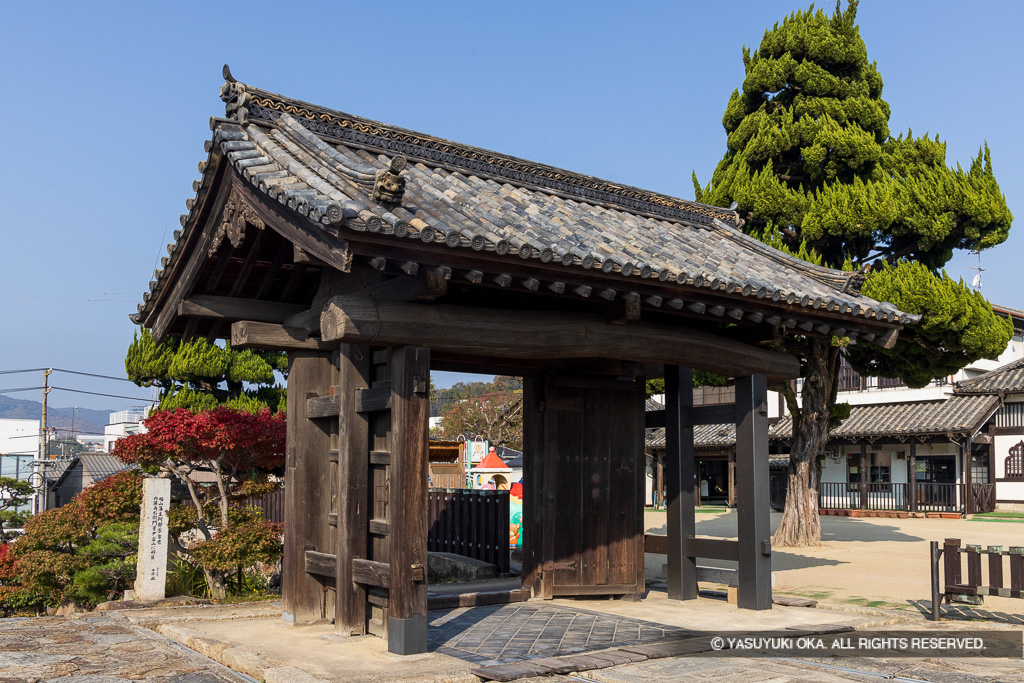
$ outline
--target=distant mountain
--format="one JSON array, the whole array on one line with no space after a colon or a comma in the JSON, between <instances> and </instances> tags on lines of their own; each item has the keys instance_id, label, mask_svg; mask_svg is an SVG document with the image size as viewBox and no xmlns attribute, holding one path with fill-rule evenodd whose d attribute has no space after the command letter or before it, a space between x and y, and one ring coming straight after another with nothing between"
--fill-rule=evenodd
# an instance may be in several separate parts
<instances>
[{"instance_id":1,"label":"distant mountain","mask_svg":"<svg viewBox=\"0 0 1024 683\"><path fill-rule=\"evenodd\" d=\"M58 432L58 436L67 436L72 428L72 416L74 412L74 430L76 434L88 433L93 434L102 434L112 412L116 409L103 410L80 408L76 409L48 407L48 414L47 418L48 426L67 431ZM42 402L32 400L14 399L4 395L0 395L0 419L41 419Z\"/></svg>"}]
</instances>

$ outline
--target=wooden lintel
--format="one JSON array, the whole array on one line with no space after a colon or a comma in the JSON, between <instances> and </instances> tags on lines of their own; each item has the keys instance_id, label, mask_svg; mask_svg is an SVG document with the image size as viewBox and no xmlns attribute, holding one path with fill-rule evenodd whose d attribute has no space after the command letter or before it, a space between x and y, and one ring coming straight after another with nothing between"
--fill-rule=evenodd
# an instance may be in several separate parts
<instances>
[{"instance_id":1,"label":"wooden lintel","mask_svg":"<svg viewBox=\"0 0 1024 683\"><path fill-rule=\"evenodd\" d=\"M793 356L752 346L707 332L678 326L641 322L625 327L608 324L595 315L579 312L558 313L502 310L437 304L430 306L343 296L330 298L321 318L321 332L324 340L396 346L410 344L446 351L470 353L495 359L512 358L547 360L574 358L607 358L657 364L673 364L699 368L733 377L764 373L775 380L799 377L799 361Z\"/></svg>"},{"instance_id":2,"label":"wooden lintel","mask_svg":"<svg viewBox=\"0 0 1024 683\"><path fill-rule=\"evenodd\" d=\"M314 337L308 337L305 331L277 324L252 321L240 321L232 324L231 329L231 343L233 348L248 348L270 350L287 350L291 351L310 350L332 350L336 348L337 344Z\"/></svg>"},{"instance_id":3,"label":"wooden lintel","mask_svg":"<svg viewBox=\"0 0 1024 683\"><path fill-rule=\"evenodd\" d=\"M194 295L178 303L178 316L185 316L225 320L249 320L263 322L280 323L306 309L304 305L209 295Z\"/></svg>"},{"instance_id":4,"label":"wooden lintel","mask_svg":"<svg viewBox=\"0 0 1024 683\"><path fill-rule=\"evenodd\" d=\"M306 418L310 419L327 418L332 418L337 419L340 407L340 397L337 393L332 395L313 397L306 399Z\"/></svg>"}]
</instances>

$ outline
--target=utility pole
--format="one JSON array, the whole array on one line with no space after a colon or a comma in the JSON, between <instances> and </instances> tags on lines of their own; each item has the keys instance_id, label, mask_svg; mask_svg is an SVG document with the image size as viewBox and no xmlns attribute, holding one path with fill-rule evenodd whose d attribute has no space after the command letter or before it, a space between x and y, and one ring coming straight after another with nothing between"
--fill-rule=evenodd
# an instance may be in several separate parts
<instances>
[{"instance_id":1,"label":"utility pole","mask_svg":"<svg viewBox=\"0 0 1024 683\"><path fill-rule=\"evenodd\" d=\"M46 502L45 461L47 457L47 400L50 389L48 382L49 376L52 372L52 368L47 368L44 373L44 381L42 405L42 415L38 454L33 464L33 473L31 480L38 484L33 503L33 514L39 514L45 510Z\"/></svg>"},{"instance_id":2,"label":"utility pole","mask_svg":"<svg viewBox=\"0 0 1024 683\"><path fill-rule=\"evenodd\" d=\"M51 368L44 371L44 382L42 402L41 430L40 433L40 454L39 459L44 460L48 458L47 449L47 405L48 395L51 390L48 384L49 375L53 372Z\"/></svg>"}]
</instances>

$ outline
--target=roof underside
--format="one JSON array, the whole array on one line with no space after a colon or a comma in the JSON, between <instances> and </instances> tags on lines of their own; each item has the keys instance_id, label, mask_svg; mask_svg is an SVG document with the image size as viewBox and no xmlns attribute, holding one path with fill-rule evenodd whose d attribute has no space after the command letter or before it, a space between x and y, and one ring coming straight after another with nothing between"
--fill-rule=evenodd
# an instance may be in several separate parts
<instances>
[{"instance_id":1,"label":"roof underside","mask_svg":"<svg viewBox=\"0 0 1024 683\"><path fill-rule=\"evenodd\" d=\"M914 317L858 294L856 275L815 266L778 252L741 233L735 212L673 198L453 143L292 100L238 83L230 79L221 92L232 120L212 119L213 137L181 226L134 319L152 328L161 314L173 320L160 333L215 337L226 335L223 322L199 321L163 311L196 294L258 300L298 309L311 303L322 269L372 268L402 275L422 266L461 268L462 284L490 290L488 305L522 307L522 296L560 297L566 307L623 301L650 316L686 317L706 325L739 324L812 335L846 335L879 344Z\"/></svg>"}]
</instances>

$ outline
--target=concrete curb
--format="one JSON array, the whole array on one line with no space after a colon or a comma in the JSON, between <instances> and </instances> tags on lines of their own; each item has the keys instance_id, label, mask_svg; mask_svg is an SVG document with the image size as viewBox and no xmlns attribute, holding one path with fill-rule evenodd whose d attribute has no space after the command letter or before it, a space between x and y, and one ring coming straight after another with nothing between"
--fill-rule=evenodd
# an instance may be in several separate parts
<instances>
[{"instance_id":1,"label":"concrete curb","mask_svg":"<svg viewBox=\"0 0 1024 683\"><path fill-rule=\"evenodd\" d=\"M162 624L155 627L156 632L189 648L235 671L259 680L274 681L297 681L301 683L327 683L326 679L320 678L290 666L285 666L280 662L264 659L253 650L243 646L233 646L218 640L205 637L205 632L177 624Z\"/></svg>"}]
</instances>

